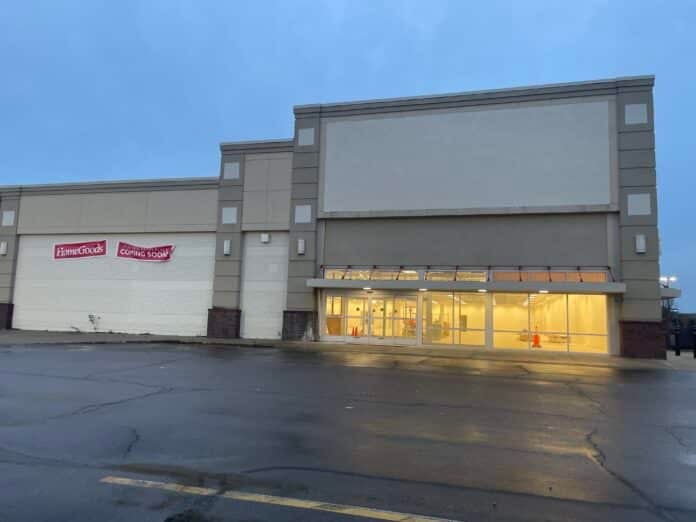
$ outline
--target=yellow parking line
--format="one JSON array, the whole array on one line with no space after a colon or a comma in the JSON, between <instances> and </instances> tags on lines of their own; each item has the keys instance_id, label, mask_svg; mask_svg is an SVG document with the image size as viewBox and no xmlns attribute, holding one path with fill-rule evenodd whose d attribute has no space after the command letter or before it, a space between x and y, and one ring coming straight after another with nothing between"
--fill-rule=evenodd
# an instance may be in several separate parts
<instances>
[{"instance_id":1,"label":"yellow parking line","mask_svg":"<svg viewBox=\"0 0 696 522\"><path fill-rule=\"evenodd\" d=\"M224 498L241 501L258 503L310 510L329 512L345 515L379 520L403 522L457 522L452 520L391 511L368 508L363 507L276 496L251 493L239 491L227 491L219 494L216 489L189 486L173 483L134 479L114 476L106 476L99 482L117 485L157 489L183 494L206 496L218 496Z\"/></svg>"}]
</instances>

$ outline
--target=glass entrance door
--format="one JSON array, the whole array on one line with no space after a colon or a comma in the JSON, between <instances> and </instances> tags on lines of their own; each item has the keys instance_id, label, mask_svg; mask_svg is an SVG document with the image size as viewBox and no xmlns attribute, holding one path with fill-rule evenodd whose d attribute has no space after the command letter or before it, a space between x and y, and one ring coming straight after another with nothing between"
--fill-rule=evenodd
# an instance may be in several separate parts
<instances>
[{"instance_id":1,"label":"glass entrance door","mask_svg":"<svg viewBox=\"0 0 696 522\"><path fill-rule=\"evenodd\" d=\"M417 344L417 330L418 298L414 295L393 295L378 295L370 296L370 333L369 344Z\"/></svg>"},{"instance_id":2,"label":"glass entrance door","mask_svg":"<svg viewBox=\"0 0 696 522\"><path fill-rule=\"evenodd\" d=\"M369 297L355 297L351 296L347 298L346 317L346 340L349 342L367 342L369 337Z\"/></svg>"}]
</instances>

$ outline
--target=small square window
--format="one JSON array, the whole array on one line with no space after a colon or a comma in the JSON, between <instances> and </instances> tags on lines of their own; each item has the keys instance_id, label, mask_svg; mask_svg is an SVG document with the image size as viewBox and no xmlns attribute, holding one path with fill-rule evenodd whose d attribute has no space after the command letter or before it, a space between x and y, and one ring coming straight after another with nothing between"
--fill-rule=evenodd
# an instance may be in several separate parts
<instances>
[{"instance_id":1,"label":"small square window","mask_svg":"<svg viewBox=\"0 0 696 522\"><path fill-rule=\"evenodd\" d=\"M237 224L237 207L223 207L222 210L222 224Z\"/></svg>"},{"instance_id":2,"label":"small square window","mask_svg":"<svg viewBox=\"0 0 696 522\"><path fill-rule=\"evenodd\" d=\"M307 223L311 223L312 217L312 210L311 205L295 205L294 220L295 224Z\"/></svg>"},{"instance_id":3,"label":"small square window","mask_svg":"<svg viewBox=\"0 0 696 522\"><path fill-rule=\"evenodd\" d=\"M647 104L625 104L625 125L644 124L648 122L647 108Z\"/></svg>"},{"instance_id":4,"label":"small square window","mask_svg":"<svg viewBox=\"0 0 696 522\"><path fill-rule=\"evenodd\" d=\"M308 128L302 128L298 129L298 146L310 146L314 145L315 139L315 129L312 127Z\"/></svg>"},{"instance_id":5,"label":"small square window","mask_svg":"<svg viewBox=\"0 0 696 522\"><path fill-rule=\"evenodd\" d=\"M223 172L223 179L230 180L234 180L239 179L240 175L240 168L239 162L235 161L236 162L228 162L224 163Z\"/></svg>"},{"instance_id":6,"label":"small square window","mask_svg":"<svg viewBox=\"0 0 696 522\"><path fill-rule=\"evenodd\" d=\"M627 210L629 216L643 216L651 214L651 201L650 194L645 193L641 194L629 194L627 204L628 209Z\"/></svg>"},{"instance_id":7,"label":"small square window","mask_svg":"<svg viewBox=\"0 0 696 522\"><path fill-rule=\"evenodd\" d=\"M2 220L1 222L2 226L14 226L15 216L15 211L13 210L9 210L7 211L3 211L2 214Z\"/></svg>"}]
</instances>

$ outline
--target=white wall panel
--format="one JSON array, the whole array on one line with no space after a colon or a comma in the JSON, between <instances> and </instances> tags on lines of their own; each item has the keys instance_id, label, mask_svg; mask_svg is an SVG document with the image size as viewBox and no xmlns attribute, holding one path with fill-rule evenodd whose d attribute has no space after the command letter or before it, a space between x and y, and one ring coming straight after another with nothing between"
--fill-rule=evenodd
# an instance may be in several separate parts
<instances>
[{"instance_id":1,"label":"white wall panel","mask_svg":"<svg viewBox=\"0 0 696 522\"><path fill-rule=\"evenodd\" d=\"M507 106L326 119L323 124L321 176L322 182L323 212L369 212L378 211L474 209L590 205L610 204L611 200L612 145L610 135L610 101L605 100Z\"/></svg>"},{"instance_id":2,"label":"white wall panel","mask_svg":"<svg viewBox=\"0 0 696 522\"><path fill-rule=\"evenodd\" d=\"M277 339L281 337L283 313L286 301L288 257L289 251L289 235L285 232L270 232L270 243L261 243L259 232L245 232L243 242L243 254L241 300L241 337L248 338Z\"/></svg>"},{"instance_id":3,"label":"white wall panel","mask_svg":"<svg viewBox=\"0 0 696 522\"><path fill-rule=\"evenodd\" d=\"M19 329L63 331L75 330L94 331L88 317L91 313L99 317L99 331L185 335L206 335L207 312L212 303L212 288L215 246L215 235L206 233L176 233L172 234L126 234L22 236L19 243L19 254L16 281L13 326ZM171 261L161 263L141 261L114 257L118 240L142 246L173 244L176 248ZM67 243L104 239L108 241L107 256L80 259L52 260L53 243Z\"/></svg>"}]
</instances>

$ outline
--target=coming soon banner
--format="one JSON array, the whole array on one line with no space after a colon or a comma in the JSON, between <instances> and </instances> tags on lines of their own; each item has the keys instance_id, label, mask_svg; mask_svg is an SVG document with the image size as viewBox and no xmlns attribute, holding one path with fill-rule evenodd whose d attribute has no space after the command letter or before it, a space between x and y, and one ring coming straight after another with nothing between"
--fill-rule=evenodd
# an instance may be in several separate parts
<instances>
[{"instance_id":1,"label":"coming soon banner","mask_svg":"<svg viewBox=\"0 0 696 522\"><path fill-rule=\"evenodd\" d=\"M116 254L117 257L144 261L157 262L165 262L171 260L175 248L174 245L166 245L147 247L134 245L120 240L117 245ZM71 243L55 244L53 250L53 259L57 260L107 256L107 240L99 240L76 243Z\"/></svg>"}]
</instances>

